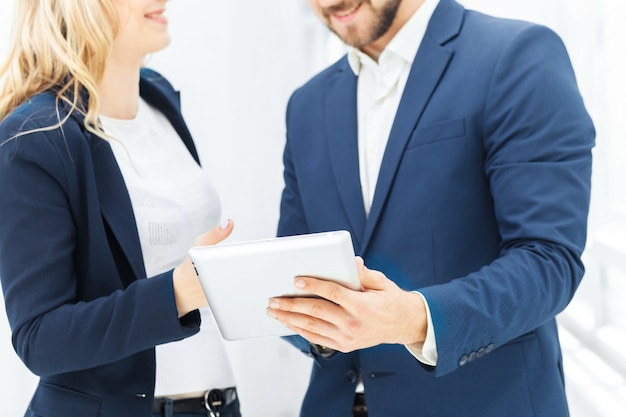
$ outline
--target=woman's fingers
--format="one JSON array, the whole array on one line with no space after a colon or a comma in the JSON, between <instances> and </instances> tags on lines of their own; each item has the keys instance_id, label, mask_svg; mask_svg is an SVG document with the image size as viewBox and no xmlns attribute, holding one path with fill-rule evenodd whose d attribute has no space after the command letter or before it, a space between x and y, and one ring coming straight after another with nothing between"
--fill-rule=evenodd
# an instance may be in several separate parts
<instances>
[{"instance_id":1,"label":"woman's fingers","mask_svg":"<svg viewBox=\"0 0 626 417\"><path fill-rule=\"evenodd\" d=\"M215 227L211 230L197 237L194 241L194 246L201 246L214 245L222 241L228 237L232 232L234 227L234 223L230 218L223 223Z\"/></svg>"}]
</instances>

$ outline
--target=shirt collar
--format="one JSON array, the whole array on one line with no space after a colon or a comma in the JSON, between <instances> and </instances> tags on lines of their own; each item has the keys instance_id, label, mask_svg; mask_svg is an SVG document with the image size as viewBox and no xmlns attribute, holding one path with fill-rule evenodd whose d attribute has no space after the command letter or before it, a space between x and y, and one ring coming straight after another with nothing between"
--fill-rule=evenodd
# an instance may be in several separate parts
<instances>
[{"instance_id":1,"label":"shirt collar","mask_svg":"<svg viewBox=\"0 0 626 417\"><path fill-rule=\"evenodd\" d=\"M379 60L384 59L384 55L391 53L396 55L403 59L411 65L425 34L428 24L440 0L425 0L425 1L394 37L380 55ZM353 72L358 76L364 62L373 61L370 57L358 49L350 46L347 57L349 64Z\"/></svg>"}]
</instances>

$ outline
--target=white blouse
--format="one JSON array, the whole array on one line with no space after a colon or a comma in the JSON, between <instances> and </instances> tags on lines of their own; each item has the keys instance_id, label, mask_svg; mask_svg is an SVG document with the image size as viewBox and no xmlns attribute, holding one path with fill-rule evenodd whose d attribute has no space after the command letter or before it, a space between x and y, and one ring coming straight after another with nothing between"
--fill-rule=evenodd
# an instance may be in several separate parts
<instances>
[{"instance_id":1,"label":"white blouse","mask_svg":"<svg viewBox=\"0 0 626 417\"><path fill-rule=\"evenodd\" d=\"M104 131L111 137L110 143L128 189L134 212L146 271L149 278L175 267L183 261L196 236L210 230L220 223L221 207L218 195L207 175L195 161L171 124L163 114L140 99L137 116L132 121L100 117ZM235 386L234 377L219 333L210 310L201 308L202 323L200 332L192 337L156 347L157 369L155 396L169 396Z\"/></svg>"}]
</instances>

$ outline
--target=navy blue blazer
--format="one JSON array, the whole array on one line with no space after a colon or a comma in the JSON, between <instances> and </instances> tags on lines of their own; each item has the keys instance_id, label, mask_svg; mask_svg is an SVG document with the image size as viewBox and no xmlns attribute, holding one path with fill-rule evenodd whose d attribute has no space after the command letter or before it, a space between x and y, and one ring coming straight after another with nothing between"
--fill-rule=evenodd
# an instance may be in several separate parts
<instances>
[{"instance_id":1,"label":"navy blue blazer","mask_svg":"<svg viewBox=\"0 0 626 417\"><path fill-rule=\"evenodd\" d=\"M359 179L357 140L356 78L345 56L293 93L286 112L287 138L284 154L284 187L278 231L279 236L342 229L350 230L355 248L369 268L381 270L404 290L420 290L429 303L437 342L438 360L436 368L422 365L401 345L383 345L325 359L314 355L306 341L295 336L288 340L315 359L311 380L302 408L301 417L349 417L359 372L363 379L370 417L430 416L445 417L563 417L568 415L555 316L568 305L584 273L580 257L586 238L594 128L580 96L567 52L559 37L545 27L523 22L495 18L467 10L453 0L440 0L416 56L394 122L382 162L370 214L365 215Z\"/></svg>"},{"instance_id":2,"label":"navy blue blazer","mask_svg":"<svg viewBox=\"0 0 626 417\"><path fill-rule=\"evenodd\" d=\"M151 415L155 377L154 346L187 337L199 331L200 319L197 310L179 320L173 292L172 271L147 280L133 211L125 184L108 142L84 130L82 115L75 111L71 113L63 127L28 134L0 145L0 274L15 350L25 365L41 379L25 416L64 417L135 417ZM196 160L198 156L190 134L181 115L178 94L166 80L155 72L145 69L141 75L141 96L166 115ZM58 123L54 93L45 93L36 96L18 108L0 123L0 142L19 132L48 127ZM61 104L60 118L64 120L69 108Z\"/></svg>"}]
</instances>

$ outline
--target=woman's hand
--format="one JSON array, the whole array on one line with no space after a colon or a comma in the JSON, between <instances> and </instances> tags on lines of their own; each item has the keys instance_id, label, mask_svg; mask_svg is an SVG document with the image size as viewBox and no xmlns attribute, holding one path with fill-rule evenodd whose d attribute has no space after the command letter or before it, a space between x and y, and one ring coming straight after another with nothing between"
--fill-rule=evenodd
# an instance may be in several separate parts
<instances>
[{"instance_id":1,"label":"woman's hand","mask_svg":"<svg viewBox=\"0 0 626 417\"><path fill-rule=\"evenodd\" d=\"M208 303L190 258L186 257L182 264L175 268L173 274L173 283L176 303L179 317L183 316L190 312L199 308L208 306ZM219 243L230 235L234 226L233 222L229 219L226 223L215 227L214 229L197 237L194 241L194 246L198 246L213 245Z\"/></svg>"}]
</instances>

